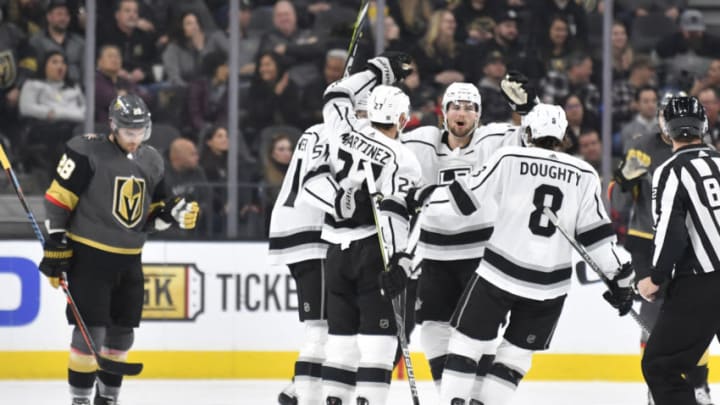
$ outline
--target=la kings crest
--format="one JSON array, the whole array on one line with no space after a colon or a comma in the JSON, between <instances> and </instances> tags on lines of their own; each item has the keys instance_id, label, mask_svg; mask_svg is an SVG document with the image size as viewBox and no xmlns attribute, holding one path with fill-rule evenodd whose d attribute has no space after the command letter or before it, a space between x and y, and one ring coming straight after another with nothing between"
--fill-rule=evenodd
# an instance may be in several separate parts
<instances>
[{"instance_id":1,"label":"la kings crest","mask_svg":"<svg viewBox=\"0 0 720 405\"><path fill-rule=\"evenodd\" d=\"M125 177L117 176L115 180L113 192L113 203L112 212L114 217L122 224L128 228L134 227L143 217L144 199L146 192L146 184L144 179L133 177Z\"/></svg>"}]
</instances>

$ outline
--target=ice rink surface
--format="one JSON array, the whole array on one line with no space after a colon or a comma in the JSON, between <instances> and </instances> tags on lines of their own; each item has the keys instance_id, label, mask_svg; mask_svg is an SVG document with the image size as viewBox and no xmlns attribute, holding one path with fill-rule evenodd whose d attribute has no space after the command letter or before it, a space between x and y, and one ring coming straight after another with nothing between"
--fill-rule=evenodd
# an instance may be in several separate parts
<instances>
[{"instance_id":1,"label":"ice rink surface","mask_svg":"<svg viewBox=\"0 0 720 405\"><path fill-rule=\"evenodd\" d=\"M287 382L276 380L130 380L125 383L120 400L120 405L272 405L277 404L276 398L279 391L285 386ZM639 383L577 382L546 382L529 381L521 383L512 405L646 405L646 387ZM69 405L70 401L65 382L57 380L41 381L23 381L0 381L0 404ZM407 381L393 381L388 405L399 405L412 404ZM437 405L437 396L431 382L419 382L419 388L421 404L428 405ZM720 393L720 384L711 386L712 393Z\"/></svg>"}]
</instances>

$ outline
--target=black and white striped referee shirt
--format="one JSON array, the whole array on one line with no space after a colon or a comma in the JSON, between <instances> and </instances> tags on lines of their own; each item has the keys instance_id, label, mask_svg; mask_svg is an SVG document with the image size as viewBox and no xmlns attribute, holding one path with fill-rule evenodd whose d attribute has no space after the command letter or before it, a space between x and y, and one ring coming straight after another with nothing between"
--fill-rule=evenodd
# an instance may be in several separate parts
<instances>
[{"instance_id":1,"label":"black and white striped referee shirt","mask_svg":"<svg viewBox=\"0 0 720 405\"><path fill-rule=\"evenodd\" d=\"M680 148L664 163L655 170L653 177L652 204L655 222L652 280L657 286L673 274L682 275L707 273L720 268L720 153L704 144L691 144Z\"/></svg>"}]
</instances>

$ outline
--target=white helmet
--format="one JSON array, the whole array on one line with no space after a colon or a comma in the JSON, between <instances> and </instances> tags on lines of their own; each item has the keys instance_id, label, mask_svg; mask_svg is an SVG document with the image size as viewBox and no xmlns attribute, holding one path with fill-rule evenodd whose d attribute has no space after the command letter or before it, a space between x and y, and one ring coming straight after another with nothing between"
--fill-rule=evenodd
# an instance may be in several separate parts
<instances>
[{"instance_id":1,"label":"white helmet","mask_svg":"<svg viewBox=\"0 0 720 405\"><path fill-rule=\"evenodd\" d=\"M410 103L408 96L400 89L396 87L384 85L379 85L374 88L369 97L367 106L368 118L372 123L391 124L395 124L400 132L404 128L400 126L400 119L401 115L405 114L406 120L409 119Z\"/></svg>"},{"instance_id":2,"label":"white helmet","mask_svg":"<svg viewBox=\"0 0 720 405\"><path fill-rule=\"evenodd\" d=\"M452 102L467 101L474 103L477 107L477 117L475 123L475 127L477 127L479 123L481 112L481 97L478 88L471 83L463 82L454 82L447 87L443 96L442 102L443 122L445 130L448 130L447 117L448 104Z\"/></svg>"},{"instance_id":3,"label":"white helmet","mask_svg":"<svg viewBox=\"0 0 720 405\"><path fill-rule=\"evenodd\" d=\"M568 123L564 109L562 107L555 105L539 103L527 114L522 117L521 122L521 126L525 129L530 128L533 140L545 137L552 137L560 141L564 139ZM532 144L532 140L527 139L527 131L525 131L525 144Z\"/></svg>"}]
</instances>

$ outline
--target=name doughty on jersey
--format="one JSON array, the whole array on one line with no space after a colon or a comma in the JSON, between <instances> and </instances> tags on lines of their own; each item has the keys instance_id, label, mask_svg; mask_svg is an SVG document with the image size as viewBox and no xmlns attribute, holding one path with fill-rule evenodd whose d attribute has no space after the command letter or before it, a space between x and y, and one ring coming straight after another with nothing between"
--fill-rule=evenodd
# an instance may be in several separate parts
<instances>
[{"instance_id":1,"label":"name doughty on jersey","mask_svg":"<svg viewBox=\"0 0 720 405\"><path fill-rule=\"evenodd\" d=\"M575 181L576 185L580 184L581 175L580 172L550 164L534 162L520 162L520 175L528 175L552 178L569 183Z\"/></svg>"}]
</instances>

